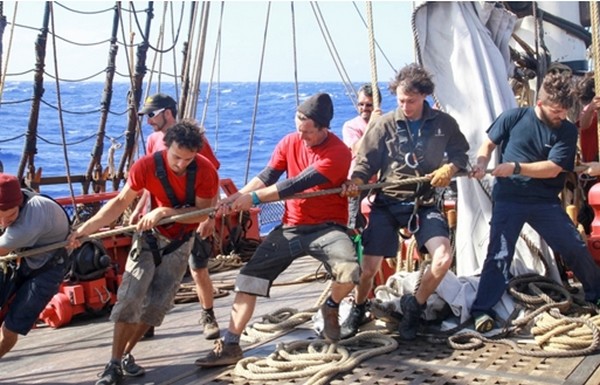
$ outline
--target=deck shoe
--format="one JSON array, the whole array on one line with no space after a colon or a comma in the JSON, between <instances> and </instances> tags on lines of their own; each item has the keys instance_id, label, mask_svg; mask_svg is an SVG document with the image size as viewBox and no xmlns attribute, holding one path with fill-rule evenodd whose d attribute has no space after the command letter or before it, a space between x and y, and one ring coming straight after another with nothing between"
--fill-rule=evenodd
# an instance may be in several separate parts
<instances>
[{"instance_id":1,"label":"deck shoe","mask_svg":"<svg viewBox=\"0 0 600 385\"><path fill-rule=\"evenodd\" d=\"M405 340L415 340L421 321L421 317L425 309L426 305L420 305L417 301L414 295L403 295L400 301L401 310L403 315L399 327L399 333L401 338Z\"/></svg>"},{"instance_id":2,"label":"deck shoe","mask_svg":"<svg viewBox=\"0 0 600 385\"><path fill-rule=\"evenodd\" d=\"M123 375L120 363L109 362L105 367L104 371L100 375L99 373L100 379L94 385L115 385L120 383L123 378Z\"/></svg>"},{"instance_id":3,"label":"deck shoe","mask_svg":"<svg viewBox=\"0 0 600 385\"><path fill-rule=\"evenodd\" d=\"M323 334L326 339L331 342L335 342L339 341L340 337L339 312L339 308L330 306L325 302L321 307L321 312L323 317L324 325Z\"/></svg>"},{"instance_id":4,"label":"deck shoe","mask_svg":"<svg viewBox=\"0 0 600 385\"><path fill-rule=\"evenodd\" d=\"M340 335L341 339L349 338L355 335L358 331L360 326L364 323L367 303L360 306L354 303L347 317L342 324L340 328Z\"/></svg>"},{"instance_id":5,"label":"deck shoe","mask_svg":"<svg viewBox=\"0 0 600 385\"><path fill-rule=\"evenodd\" d=\"M130 353L126 353L123 357L121 361L121 367L123 375L131 377L137 377L145 374L145 369L141 366L136 363L134 357Z\"/></svg>"},{"instance_id":6,"label":"deck shoe","mask_svg":"<svg viewBox=\"0 0 600 385\"><path fill-rule=\"evenodd\" d=\"M220 337L220 331L216 319L214 312L212 309L208 311L204 309L202 309L199 323L203 326L203 332L205 339L210 340L215 339Z\"/></svg>"},{"instance_id":7,"label":"deck shoe","mask_svg":"<svg viewBox=\"0 0 600 385\"><path fill-rule=\"evenodd\" d=\"M239 344L225 344L222 339L219 339L214 342L214 348L208 355L195 361L195 365L202 367L214 367L231 365L235 364L243 358L243 352Z\"/></svg>"},{"instance_id":8,"label":"deck shoe","mask_svg":"<svg viewBox=\"0 0 600 385\"><path fill-rule=\"evenodd\" d=\"M143 336L142 335L142 339L146 339L154 337L155 333L155 328L154 326L150 326Z\"/></svg>"},{"instance_id":9,"label":"deck shoe","mask_svg":"<svg viewBox=\"0 0 600 385\"><path fill-rule=\"evenodd\" d=\"M475 328L477 332L481 333L485 333L489 332L494 329L495 324L494 319L489 315L485 313L481 313L475 317Z\"/></svg>"}]
</instances>

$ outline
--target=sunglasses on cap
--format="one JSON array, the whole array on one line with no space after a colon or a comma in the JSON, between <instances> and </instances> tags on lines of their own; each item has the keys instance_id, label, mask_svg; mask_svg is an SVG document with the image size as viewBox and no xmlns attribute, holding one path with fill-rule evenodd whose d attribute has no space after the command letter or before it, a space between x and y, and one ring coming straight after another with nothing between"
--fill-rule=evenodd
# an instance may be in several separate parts
<instances>
[{"instance_id":1,"label":"sunglasses on cap","mask_svg":"<svg viewBox=\"0 0 600 385\"><path fill-rule=\"evenodd\" d=\"M150 112L147 114L149 118L153 118L163 112L166 108L163 108Z\"/></svg>"}]
</instances>

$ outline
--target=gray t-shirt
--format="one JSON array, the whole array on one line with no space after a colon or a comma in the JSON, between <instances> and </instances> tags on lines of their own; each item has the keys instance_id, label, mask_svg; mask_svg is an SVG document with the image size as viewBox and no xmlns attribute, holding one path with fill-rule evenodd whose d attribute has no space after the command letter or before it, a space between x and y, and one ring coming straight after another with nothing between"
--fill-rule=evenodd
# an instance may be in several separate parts
<instances>
[{"instance_id":1,"label":"gray t-shirt","mask_svg":"<svg viewBox=\"0 0 600 385\"><path fill-rule=\"evenodd\" d=\"M21 209L17 218L5 231L0 237L0 247L12 250L20 250L24 248L36 248L59 242L65 241L70 231L68 219L63 209L55 202L45 197L38 195L34 195L28 199L26 203ZM42 267L51 258L55 250L40 255L26 258L25 259L30 268L35 269Z\"/></svg>"}]
</instances>

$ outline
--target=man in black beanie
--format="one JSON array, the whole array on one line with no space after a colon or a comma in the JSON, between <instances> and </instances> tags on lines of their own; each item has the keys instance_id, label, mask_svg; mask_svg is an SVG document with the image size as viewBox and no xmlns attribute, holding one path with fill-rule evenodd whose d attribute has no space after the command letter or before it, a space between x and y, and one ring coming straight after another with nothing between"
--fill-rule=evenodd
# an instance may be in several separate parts
<instances>
[{"instance_id":1,"label":"man in black beanie","mask_svg":"<svg viewBox=\"0 0 600 385\"><path fill-rule=\"evenodd\" d=\"M281 225L273 230L258 248L248 263L241 269L235 284L236 295L232 309L229 327L223 339L216 341L214 350L205 357L197 360L196 365L203 367L231 365L243 358L240 337L254 310L257 296L268 296L273 281L296 259L305 255L310 255L321 261L334 280L330 295L321 308L324 321L324 337L333 343L340 338L340 327L338 319L338 307L340 302L353 288L359 277L359 268L353 244L346 232L346 224L348 219L347 200L336 193L301 200L291 199L285 201L285 209ZM244 211L265 202L281 200L300 192L311 192L339 187L346 179L351 159L350 150L336 135L329 131L329 125L333 115L333 105L329 94L319 93L306 100L298 107L295 119L296 132L288 134L278 143L266 168L236 193L221 202L223 211ZM285 173L289 178L277 181Z\"/></svg>"}]
</instances>

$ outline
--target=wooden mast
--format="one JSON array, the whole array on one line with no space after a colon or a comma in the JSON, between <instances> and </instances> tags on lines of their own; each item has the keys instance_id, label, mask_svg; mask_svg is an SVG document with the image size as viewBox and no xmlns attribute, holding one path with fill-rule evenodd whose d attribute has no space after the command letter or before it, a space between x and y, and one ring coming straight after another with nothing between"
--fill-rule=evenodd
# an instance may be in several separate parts
<instances>
[{"instance_id":1,"label":"wooden mast","mask_svg":"<svg viewBox=\"0 0 600 385\"><path fill-rule=\"evenodd\" d=\"M29 186L37 190L38 186L35 180L39 178L39 172L37 177L34 162L34 158L37 151L37 129L39 117L39 112L41 100L44 93L43 80L46 52L46 48L50 10L50 3L46 1L42 28L35 44L36 62L35 66L33 96L25 142L23 152L18 169L17 177L22 180L27 167L27 182Z\"/></svg>"},{"instance_id":2,"label":"wooden mast","mask_svg":"<svg viewBox=\"0 0 600 385\"><path fill-rule=\"evenodd\" d=\"M103 152L107 119L111 104L113 92L113 82L116 69L116 57L118 49L117 38L120 16L119 7L115 4L114 10L113 25L111 36L108 62L101 104L101 113L99 125L97 132L96 142L93 150L91 159L86 173L86 177L83 183L83 194L89 193L89 185L92 180L94 181L93 189L95 193L104 192L105 188L106 176L101 164L101 160Z\"/></svg>"}]
</instances>

